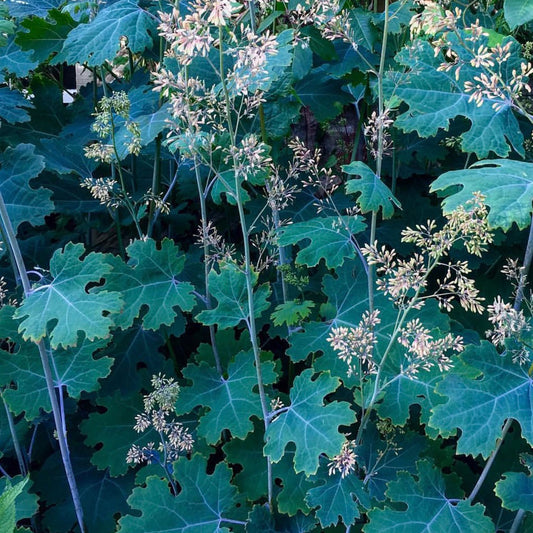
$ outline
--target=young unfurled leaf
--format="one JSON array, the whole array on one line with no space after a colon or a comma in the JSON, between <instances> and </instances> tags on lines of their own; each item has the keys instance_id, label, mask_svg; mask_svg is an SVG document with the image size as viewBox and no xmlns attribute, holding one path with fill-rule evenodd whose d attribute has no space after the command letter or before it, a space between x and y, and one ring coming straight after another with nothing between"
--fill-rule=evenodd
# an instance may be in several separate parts
<instances>
[{"instance_id":1,"label":"young unfurled leaf","mask_svg":"<svg viewBox=\"0 0 533 533\"><path fill-rule=\"evenodd\" d=\"M253 355L249 352L241 352L235 357L235 361L228 366L228 378L221 377L216 369L203 363L199 366L192 364L188 365L183 371L184 378L192 380L193 384L189 387L183 387L176 405L176 413L181 414L187 413L199 405L208 407L209 411L201 417L198 429L198 433L206 438L208 444L215 444L220 438L221 432L225 429L229 429L234 437L243 439L254 428L250 419L253 415L262 419L262 412L259 394L253 390L257 384L257 375L254 364ZM275 381L276 377L273 363L266 362L262 364L263 383L267 384Z\"/></svg>"},{"instance_id":2,"label":"young unfurled leaf","mask_svg":"<svg viewBox=\"0 0 533 533\"><path fill-rule=\"evenodd\" d=\"M171 325L175 319L177 314L174 308L179 308L183 311L191 311L195 303L195 298L192 293L194 288L189 282L180 281L179 276L183 270L185 263L185 254L169 239L163 239L159 250L156 246L156 242L152 239L134 241L126 250L130 259L127 265L118 257L110 256L106 258L112 268L111 272L106 276L107 282L105 289L119 291L124 301L124 306L119 314L112 317L116 325L124 329L131 326L143 309L147 308L146 312L142 317L142 324L145 329L157 330L162 324Z\"/></svg>"},{"instance_id":3,"label":"young unfurled leaf","mask_svg":"<svg viewBox=\"0 0 533 533\"><path fill-rule=\"evenodd\" d=\"M127 501L132 508L141 512L140 516L128 515L120 519L120 533L183 533L207 531L214 533L229 531L224 525L224 519L232 519L236 509L236 488L230 484L231 470L223 464L218 464L211 476L206 473L206 461L197 454L190 461L183 459L175 463L175 476L183 490L176 496L170 493L167 482L157 477L147 478L145 487L136 487Z\"/></svg>"},{"instance_id":4,"label":"young unfurled leaf","mask_svg":"<svg viewBox=\"0 0 533 533\"><path fill-rule=\"evenodd\" d=\"M221 328L226 328L238 325L242 321L248 319L250 315L245 274L235 263L226 262L220 264L220 274L213 270L209 274L209 285L211 294L217 301L217 306L210 310L205 310L198 314L197 319L208 326L216 324ZM270 288L264 284L255 289L254 296L254 314L257 319L269 306L267 299L270 294ZM254 285L258 277L257 273L252 273Z\"/></svg>"},{"instance_id":5,"label":"young unfurled leaf","mask_svg":"<svg viewBox=\"0 0 533 533\"><path fill-rule=\"evenodd\" d=\"M301 301L291 300L277 306L272 315L274 325L279 326L285 323L289 326L297 325L303 320L308 317L315 304L312 302L307 300Z\"/></svg>"},{"instance_id":6,"label":"young unfurled leaf","mask_svg":"<svg viewBox=\"0 0 533 533\"><path fill-rule=\"evenodd\" d=\"M449 213L472 198L472 193L480 191L485 197L485 202L490 209L488 216L488 221L491 227L501 228L505 231L509 230L514 221L521 230L528 227L531 220L533 193L533 163L504 159L496 159L477 162L467 169L446 172L437 178L431 185L431 190L448 196L443 200L443 209L445 213ZM460 190L456 190L458 186L462 186Z\"/></svg>"},{"instance_id":7,"label":"young unfurled leaf","mask_svg":"<svg viewBox=\"0 0 533 533\"><path fill-rule=\"evenodd\" d=\"M16 500L23 492L30 478L26 478L13 486L11 484L7 484L0 495L0 524L2 524L3 531L8 532L14 531L16 526Z\"/></svg>"},{"instance_id":8,"label":"young unfurled leaf","mask_svg":"<svg viewBox=\"0 0 533 533\"><path fill-rule=\"evenodd\" d=\"M295 379L290 395L291 403L287 410L281 413L269 426L266 433L266 444L263 452L270 457L272 461L277 462L282 458L285 448L289 442L294 442L296 446L294 461L295 472L304 472L308 475L316 473L319 465L319 455L325 454L331 457L339 453L345 438L338 430L339 425L349 425L354 422L355 414L345 402L324 403L324 397L333 392L340 386L340 380L332 377L327 373L322 373L313 381L314 369L307 369Z\"/></svg>"},{"instance_id":9,"label":"young unfurled leaf","mask_svg":"<svg viewBox=\"0 0 533 533\"><path fill-rule=\"evenodd\" d=\"M355 257L355 247L351 240L352 235L361 232L366 228L362 218L345 216L341 217L332 216L323 218L318 217L307 221L294 223L281 228L279 234L278 241L281 246L285 246L299 243L305 240L310 240L308 244L302 246L296 257L296 263L315 267L323 257L328 268L334 268L342 265L345 259Z\"/></svg>"},{"instance_id":10,"label":"young unfurled leaf","mask_svg":"<svg viewBox=\"0 0 533 533\"><path fill-rule=\"evenodd\" d=\"M382 509L374 508L367 514L371 522L364 527L365 533L421 533L430 531L427 526L431 523L431 531L447 531L451 533L494 533L494 525L490 519L484 515L484 506L478 503L474 505L465 500L459 501L448 499L444 480L439 471L426 461L418 461L418 481L406 472L399 472L397 480L389 483L387 495L390 500L407 504L406 511L388 508Z\"/></svg>"},{"instance_id":11,"label":"young unfurled leaf","mask_svg":"<svg viewBox=\"0 0 533 533\"><path fill-rule=\"evenodd\" d=\"M394 207L401 207L400 203L395 197L392 192L374 172L365 164L359 161L354 161L347 165L343 165L342 169L346 174L362 176L360 178L349 180L346 184L346 193L349 194L353 193L358 194L357 203L363 213L372 212L378 212L381 207L383 218L387 219L392 217L394 213Z\"/></svg>"},{"instance_id":12,"label":"young unfurled leaf","mask_svg":"<svg viewBox=\"0 0 533 533\"><path fill-rule=\"evenodd\" d=\"M108 337L113 322L108 313L117 313L122 307L123 303L118 292L98 291L86 288L90 284L97 283L108 274L111 268L103 254L91 253L82 260L79 259L84 252L84 245L69 243L61 250L56 250L50 262L50 274L53 278L51 282L35 287L15 313L15 318L21 318L19 329L25 340L39 341L49 334L51 348L77 346L80 331L89 340Z\"/></svg>"}]
</instances>

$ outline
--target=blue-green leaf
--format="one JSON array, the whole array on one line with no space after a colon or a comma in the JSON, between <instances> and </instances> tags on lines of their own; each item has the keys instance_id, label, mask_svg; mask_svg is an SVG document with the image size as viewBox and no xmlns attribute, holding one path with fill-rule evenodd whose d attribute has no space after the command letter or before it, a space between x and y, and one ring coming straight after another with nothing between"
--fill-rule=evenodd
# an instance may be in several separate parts
<instances>
[{"instance_id":1,"label":"blue-green leaf","mask_svg":"<svg viewBox=\"0 0 533 533\"><path fill-rule=\"evenodd\" d=\"M128 47L133 53L141 52L153 45L153 36L157 35L157 22L153 16L143 9L134 0L120 0L117 2L109 5L102 9L92 21L86 24L81 24L71 31L65 41L63 48L53 60L54 65L64 62L71 64L84 63L90 66L97 66L114 59L121 46L121 39L127 37Z\"/></svg>"},{"instance_id":2,"label":"blue-green leaf","mask_svg":"<svg viewBox=\"0 0 533 533\"><path fill-rule=\"evenodd\" d=\"M331 457L339 453L345 438L338 430L339 425L351 425L355 419L355 414L346 402L338 402L324 403L324 397L333 392L339 387L341 381L324 372L313 380L314 370L308 369L295 378L290 394L290 406L275 419L269 426L266 432L266 444L263 452L270 457L272 461L277 462L283 457L285 447L292 441L296 446L294 461L295 472L303 471L308 475L316 473L319 465L319 455L325 454Z\"/></svg>"},{"instance_id":3,"label":"blue-green leaf","mask_svg":"<svg viewBox=\"0 0 533 533\"><path fill-rule=\"evenodd\" d=\"M263 419L259 394L254 390L257 386L257 375L254 363L253 353L247 352L241 352L235 357L235 361L229 364L226 378L219 375L216 369L202 362L199 366L192 364L188 365L183 371L184 377L192 381L192 386L182 388L176 404L176 413L183 414L192 411L195 407L200 405L209 408L209 411L200 418L198 433L205 438L209 444L215 444L220 438L221 433L224 429L228 429L234 437L242 439L254 428L250 419L253 416ZM267 362L261 364L264 384L273 383L276 379L273 363Z\"/></svg>"},{"instance_id":4,"label":"blue-green leaf","mask_svg":"<svg viewBox=\"0 0 533 533\"><path fill-rule=\"evenodd\" d=\"M366 228L361 217L342 216L342 217L331 216L323 218L319 217L303 222L297 222L282 227L279 231L278 243L282 246L294 244L309 240L308 244L302 246L296 257L296 263L315 267L324 258L327 268L334 268L342 265L345 259L355 257L355 248L351 239L353 234L357 234Z\"/></svg>"},{"instance_id":5,"label":"blue-green leaf","mask_svg":"<svg viewBox=\"0 0 533 533\"><path fill-rule=\"evenodd\" d=\"M365 163L358 161L354 161L347 165L343 165L342 169L346 174L362 176L358 179L349 180L346 184L346 193L350 194L354 193L359 195L357 201L362 213L373 212L378 212L381 207L383 218L387 219L392 217L394 213L394 207L401 207L400 203L395 197L392 192L383 182Z\"/></svg>"},{"instance_id":6,"label":"blue-green leaf","mask_svg":"<svg viewBox=\"0 0 533 533\"><path fill-rule=\"evenodd\" d=\"M504 16L512 30L518 26L526 24L532 20L533 20L533 0L504 0Z\"/></svg>"},{"instance_id":7,"label":"blue-green leaf","mask_svg":"<svg viewBox=\"0 0 533 533\"><path fill-rule=\"evenodd\" d=\"M528 227L531 220L533 193L533 163L503 159L479 161L467 169L445 172L431 184L431 191L438 191L445 195L450 194L443 200L443 211L449 213L473 198L473 192L481 192L485 197L485 201L490 210L488 217L489 224L495 228L501 228L505 231L509 230L514 221L521 230Z\"/></svg>"},{"instance_id":8,"label":"blue-green leaf","mask_svg":"<svg viewBox=\"0 0 533 533\"><path fill-rule=\"evenodd\" d=\"M449 373L436 389L447 398L446 402L435 407L429 424L438 429L444 437L457 433L457 429L462 430L457 445L457 453L488 456L494 449L497 439L501 437L501 428L507 418L513 418L520 423L523 437L533 445L533 405L531 399L531 379L526 368L514 363L510 354L503 356L498 353L492 344L483 340L480 346L470 345L461 356L466 364L455 368L453 372Z\"/></svg>"},{"instance_id":9,"label":"blue-green leaf","mask_svg":"<svg viewBox=\"0 0 533 533\"><path fill-rule=\"evenodd\" d=\"M394 502L401 502L407 505L407 510L399 510L388 508L383 509L375 508L368 513L370 523L364 526L364 533L426 533L430 531L454 533L494 533L494 525L490 519L484 515L484 506L479 503L472 505L470 501L464 500L458 501L449 499L446 495L445 481L439 471L426 461L417 462L418 469L417 480L405 472L400 472L397 481L390 482L386 495Z\"/></svg>"},{"instance_id":10,"label":"blue-green leaf","mask_svg":"<svg viewBox=\"0 0 533 533\"><path fill-rule=\"evenodd\" d=\"M51 192L47 189L41 187L37 189L31 188L29 184L31 180L37 177L44 168L44 158L34 153L35 146L28 144L20 144L13 149L9 147L0 156L0 191L4 199L11 222L16 231L21 222L28 222L34 225L43 224L45 216L50 214L54 210L54 205L51 201Z\"/></svg>"},{"instance_id":11,"label":"blue-green leaf","mask_svg":"<svg viewBox=\"0 0 533 533\"><path fill-rule=\"evenodd\" d=\"M235 511L236 489L230 484L231 470L222 464L217 465L212 476L206 473L207 462L196 454L191 461L182 459L175 464L175 476L183 490L176 496L170 493L167 481L154 476L147 478L145 487L136 487L127 502L132 508L141 512L140 516L127 515L119 520L119 533L220 533L229 531L224 525L224 518L232 519L232 515Z\"/></svg>"}]
</instances>

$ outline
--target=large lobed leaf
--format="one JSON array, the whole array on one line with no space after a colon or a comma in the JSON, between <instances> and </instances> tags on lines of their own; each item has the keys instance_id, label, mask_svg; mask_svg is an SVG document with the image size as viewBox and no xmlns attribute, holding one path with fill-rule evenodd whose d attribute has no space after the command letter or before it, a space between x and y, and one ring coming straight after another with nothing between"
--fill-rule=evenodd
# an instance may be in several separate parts
<instances>
[{"instance_id":1,"label":"large lobed leaf","mask_svg":"<svg viewBox=\"0 0 533 533\"><path fill-rule=\"evenodd\" d=\"M443 209L445 213L449 213L472 198L474 192L481 192L485 197L485 202L490 208L488 219L489 224L495 228L501 228L506 232L514 222L521 229L528 227L531 220L533 193L533 163L504 159L478 161L467 169L452 171L444 173L432 183L431 188L433 192L439 191L445 194L452 192L443 200ZM457 190L458 185L461 189Z\"/></svg>"},{"instance_id":2,"label":"large lobed leaf","mask_svg":"<svg viewBox=\"0 0 533 533\"><path fill-rule=\"evenodd\" d=\"M323 293L327 298L327 303L321 307L325 320L314 322L304 323L303 328L289 336L291 344L288 353L293 361L301 361L311 353L322 352L322 356L315 361L314 366L315 370L325 370L342 379L345 386L352 387L360 382L357 374L347 378L348 366L340 359L327 340L334 328L343 327L356 327L368 305L367 279L363 272L357 272L347 263L336 270L337 277L326 275L323 280ZM416 403L422 407L422 421L426 422L432 407L443 399L434 390L436 383L442 379L442 375L439 371L421 372L414 378L409 378L404 375L398 377L405 350L398 345L394 348L383 369L382 378L387 381L396 378L386 390L378 409L383 417L392 419L395 424L404 424L409 415L409 406ZM390 301L378 292L375 298L375 307L380 310L381 323L375 329L378 340L376 351L377 361L387 347L394 327L398 312ZM430 301L420 310L412 312L411 318L418 318L433 334L446 333L449 329L448 319L438 308L436 302Z\"/></svg>"},{"instance_id":3,"label":"large lobed leaf","mask_svg":"<svg viewBox=\"0 0 533 533\"><path fill-rule=\"evenodd\" d=\"M188 413L197 406L201 405L209 408L208 412L201 417L198 429L198 433L205 438L209 444L215 444L220 438L221 433L224 429L228 429L234 437L242 439L254 428L250 420L252 416L263 418L259 394L253 390L257 385L257 375L254 363L253 354L249 352L241 352L235 357L235 361L228 366L227 378L220 376L214 367L210 367L203 362L198 366L190 363L183 371L184 378L192 380L192 386L182 388L176 404L176 413L181 414ZM266 362L261 364L264 384L272 383L277 379L271 362Z\"/></svg>"},{"instance_id":4,"label":"large lobed leaf","mask_svg":"<svg viewBox=\"0 0 533 533\"><path fill-rule=\"evenodd\" d=\"M306 499L307 503L313 507L317 507L316 514L323 528L337 525L340 518L345 525L349 526L360 517L359 505L367 509L371 507L371 503L368 491L363 482L356 474L350 474L343 478L339 472L329 475L327 461L323 460L318 473L323 483L309 490Z\"/></svg>"},{"instance_id":5,"label":"large lobed leaf","mask_svg":"<svg viewBox=\"0 0 533 533\"><path fill-rule=\"evenodd\" d=\"M282 227L279 232L278 241L280 246L293 245L309 239L309 243L300 246L300 250L296 256L296 263L315 267L324 258L327 268L334 268L343 264L344 260L355 256L355 248L351 238L353 234L357 234L365 229L365 225L361 217L354 217L344 216L340 218L335 216L322 218L318 217L304 222L298 222Z\"/></svg>"},{"instance_id":6,"label":"large lobed leaf","mask_svg":"<svg viewBox=\"0 0 533 533\"><path fill-rule=\"evenodd\" d=\"M99 11L96 17L89 24L81 24L71 31L65 41L62 49L53 61L54 65L64 62L71 64L82 63L91 66L97 66L114 59L121 46L121 39L127 38L128 48L134 53L141 52L153 45L152 36L157 35L157 23L155 17L143 9L134 0L120 0Z\"/></svg>"},{"instance_id":7,"label":"large lobed leaf","mask_svg":"<svg viewBox=\"0 0 533 533\"><path fill-rule=\"evenodd\" d=\"M28 32L19 32L16 38L16 43L21 46L22 50L32 52L31 59L41 63L45 61L54 53L58 52L62 47L66 37L72 29L76 27L76 23L68 13L63 13L56 9L52 9L48 14L47 19L35 17L25 19L21 24Z\"/></svg>"},{"instance_id":8,"label":"large lobed leaf","mask_svg":"<svg viewBox=\"0 0 533 533\"><path fill-rule=\"evenodd\" d=\"M143 407L141 395L137 393L127 396L116 393L112 395L97 400L98 405L105 409L105 413L99 412L91 413L87 419L82 422L80 428L82 433L86 435L85 444L96 448L91 458L91 463L101 470L108 470L110 475L114 477L125 474L129 467L126 461L127 452L133 444L141 447L146 446L148 442L156 440L156 435L149 431L142 433L138 433L133 429L136 415L143 413Z\"/></svg>"},{"instance_id":9,"label":"large lobed leaf","mask_svg":"<svg viewBox=\"0 0 533 533\"><path fill-rule=\"evenodd\" d=\"M397 117L394 125L406 132L417 131L421 137L434 136L441 128L447 130L451 120L457 117L466 117L471 123L470 129L461 135L461 146L464 152L475 152L478 157L487 157L491 151L500 156L507 156L511 147L523 155L523 136L517 121L513 113L511 103L506 101L497 101L502 106L497 112L492 108L493 100L483 97L483 105L479 106L473 101L469 102L471 94L464 91L464 82L479 75L479 71L465 62L457 80L453 69L447 72L436 71L443 59L435 56L432 46L428 42L419 40L397 53L396 60L409 69L406 73L391 72L385 80L384 87L388 98L393 95L408 104L409 109ZM511 75L512 68L520 70L519 64L513 58L506 66L505 79ZM511 50L518 57L518 46L515 42ZM457 42L454 46L461 47Z\"/></svg>"},{"instance_id":10,"label":"large lobed leaf","mask_svg":"<svg viewBox=\"0 0 533 533\"><path fill-rule=\"evenodd\" d=\"M389 483L387 495L393 502L401 502L408 505L405 511L387 508L383 509L375 508L367 514L371 522L364 527L364 533L427 533L436 532L459 533L494 533L494 526L492 522L484 513L484 506L477 504L472 506L470 502L465 500L457 502L448 498L446 494L445 483L439 471L426 461L419 461L417 465L418 469L418 481L414 479L411 475L405 472L399 472L398 480Z\"/></svg>"},{"instance_id":11,"label":"large lobed leaf","mask_svg":"<svg viewBox=\"0 0 533 533\"><path fill-rule=\"evenodd\" d=\"M526 24L532 20L533 20L533 0L504 0L504 16L512 30L518 26Z\"/></svg>"},{"instance_id":12,"label":"large lobed leaf","mask_svg":"<svg viewBox=\"0 0 533 533\"><path fill-rule=\"evenodd\" d=\"M91 253L82 260L79 259L84 252L84 245L69 243L61 250L56 250L50 262L50 274L53 278L51 282L35 287L15 313L15 318L21 318L19 329L25 340L39 341L49 334L51 348L76 346L79 339L79 333L83 332L88 340L107 337L113 322L108 313L116 313L121 310L123 304L119 293L102 290L96 293L94 289L88 289L88 284L96 284L110 272L111 268L103 254Z\"/></svg>"},{"instance_id":13,"label":"large lobed leaf","mask_svg":"<svg viewBox=\"0 0 533 533\"><path fill-rule=\"evenodd\" d=\"M170 493L167 481L156 477L148 477L145 487L135 488L127 503L134 509L142 512L140 516L125 516L119 522L119 533L216 533L230 531L222 526L225 517L231 519L235 504L236 490L230 483L231 471L223 464L218 464L211 476L206 473L206 461L196 454L190 461L182 459L175 464L175 476L183 490L175 497Z\"/></svg>"},{"instance_id":14,"label":"large lobed leaf","mask_svg":"<svg viewBox=\"0 0 533 533\"><path fill-rule=\"evenodd\" d=\"M197 319L204 324L209 325L217 324L219 328L226 328L236 326L242 321L248 320L250 316L250 307L249 307L245 273L235 263L229 262L220 263L220 274L213 270L209 274L209 285L211 294L217 301L217 306L213 309L205 310L198 314ZM269 306L267 299L270 294L270 288L264 284L255 289L253 296L254 300L254 317L259 317ZM259 276L254 271L251 278L254 284Z\"/></svg>"},{"instance_id":15,"label":"large lobed leaf","mask_svg":"<svg viewBox=\"0 0 533 533\"><path fill-rule=\"evenodd\" d=\"M41 409L47 412L52 411L41 359L37 347L32 343L24 341L17 332L17 323L12 317L14 309L5 305L0 310L0 329L4 337L9 339L13 346L10 351L0 351L0 385L8 387L3 393L4 399L16 415L25 411L25 416L29 421L37 418ZM106 377L109 373L114 360L110 357L94 358L94 354L103 348L107 342L102 340L89 342L85 337L77 347L64 350L59 349L54 352L54 384L65 388L71 398L79 399L82 393L94 391L100 388L99 380ZM16 383L16 388L9 387L11 383Z\"/></svg>"},{"instance_id":16,"label":"large lobed leaf","mask_svg":"<svg viewBox=\"0 0 533 533\"><path fill-rule=\"evenodd\" d=\"M7 87L0 87L0 119L4 120L12 124L29 121L30 117L25 108L32 108L33 104L20 93Z\"/></svg>"},{"instance_id":17,"label":"large lobed leaf","mask_svg":"<svg viewBox=\"0 0 533 533\"><path fill-rule=\"evenodd\" d=\"M503 506L508 509L515 511L521 509L528 511L533 512L533 479L531 475L527 475L523 472L507 472L503 474L503 478L496 483L495 488L495 493L502 501Z\"/></svg>"},{"instance_id":18,"label":"large lobed leaf","mask_svg":"<svg viewBox=\"0 0 533 533\"><path fill-rule=\"evenodd\" d=\"M357 201L362 213L373 212L378 212L381 208L383 218L387 219L392 217L394 213L394 207L400 207L400 203L395 197L392 192L374 172L364 163L360 161L354 161L347 165L343 165L342 170L347 174L360 176L360 178L349 180L346 184L346 194L354 193L359 195Z\"/></svg>"},{"instance_id":19,"label":"large lobed leaf","mask_svg":"<svg viewBox=\"0 0 533 533\"><path fill-rule=\"evenodd\" d=\"M185 311L191 311L195 303L192 284L179 279L185 264L185 254L169 239L164 239L158 249L153 238L144 240L136 240L125 249L130 259L127 265L118 257L108 256L107 260L113 269L106 275L107 283L105 289L120 292L125 302L120 314L113 316L116 325L125 329L130 327L143 310L148 309L142 317L142 324L145 329L158 330L162 324L171 325L177 316L175 308Z\"/></svg>"},{"instance_id":20,"label":"large lobed leaf","mask_svg":"<svg viewBox=\"0 0 533 533\"><path fill-rule=\"evenodd\" d=\"M528 374L527 369L513 363L510 355L501 356L491 344L484 340L479 346L470 345L461 357L466 364L455 368L437 387L437 391L447 397L447 401L435 407L429 424L438 429L444 437L454 434L458 428L462 431L457 444L457 453L488 456L494 449L497 439L501 437L501 429L506 419L512 418L520 422L523 437L533 445L533 403L531 397L532 378Z\"/></svg>"},{"instance_id":21,"label":"large lobed leaf","mask_svg":"<svg viewBox=\"0 0 533 533\"><path fill-rule=\"evenodd\" d=\"M274 462L278 462L283 456L285 448L290 442L295 443L296 449L294 459L294 467L296 472L304 472L308 475L315 474L319 466L319 458L322 453L332 457L339 453L345 438L337 429L341 425L348 426L354 422L355 414L350 408L348 403L335 401L328 404L324 403L324 397L335 391L340 386L340 380L331 376L327 373L322 373L313 380L314 369L307 369L295 378L290 395L290 406L271 423L266 431L264 452Z\"/></svg>"},{"instance_id":22,"label":"large lobed leaf","mask_svg":"<svg viewBox=\"0 0 533 533\"><path fill-rule=\"evenodd\" d=\"M14 148L7 148L4 153L0 155L0 192L3 197L12 225L16 230L21 223L26 222L36 225L44 223L44 217L53 211L54 205L51 200L51 191L44 188L33 189L29 184L31 180L37 177L44 168L44 158L34 153L35 147L30 144L20 144Z\"/></svg>"}]
</instances>

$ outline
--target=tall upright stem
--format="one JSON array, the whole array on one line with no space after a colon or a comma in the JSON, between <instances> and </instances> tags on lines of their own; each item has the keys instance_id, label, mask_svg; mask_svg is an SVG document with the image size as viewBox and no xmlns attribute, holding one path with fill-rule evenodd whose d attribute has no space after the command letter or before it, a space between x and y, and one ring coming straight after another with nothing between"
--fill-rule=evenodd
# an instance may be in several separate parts
<instances>
[{"instance_id":1,"label":"tall upright stem","mask_svg":"<svg viewBox=\"0 0 533 533\"><path fill-rule=\"evenodd\" d=\"M20 471L23 476L26 476L28 471L27 472L26 462L21 449L19 440L17 435L15 426L12 414L4 398L3 394L0 393L1 398L4 405L6 414L15 452L19 466Z\"/></svg>"},{"instance_id":2,"label":"tall upright stem","mask_svg":"<svg viewBox=\"0 0 533 533\"><path fill-rule=\"evenodd\" d=\"M208 258L209 254L209 247L207 239L208 235L207 224L207 212L205 196L205 192L202 183L197 161L195 156L194 163L195 175L200 203L201 215L202 240L204 255L204 277L206 304L207 310L212 309L211 293L209 287L209 271L210 271ZM208 325L209 329L211 344L215 361L216 368L219 375L223 376L223 371L218 351L215 333L215 329L213 325Z\"/></svg>"},{"instance_id":3,"label":"tall upright stem","mask_svg":"<svg viewBox=\"0 0 533 533\"><path fill-rule=\"evenodd\" d=\"M85 532L82 506L71 462L69 449L60 408L57 399L49 361L49 357L43 340L35 343L38 348L44 373L47 389L52 409L62 460L75 510L77 520L81 533ZM31 292L31 287L25 266L15 233L10 220L2 194L0 192L0 218L11 249L13 254L24 292L26 298Z\"/></svg>"},{"instance_id":4,"label":"tall upright stem","mask_svg":"<svg viewBox=\"0 0 533 533\"><path fill-rule=\"evenodd\" d=\"M243 240L244 249L245 277L248 307L248 315L246 323L250 334L256 370L258 388L265 430L269 428L268 405L262 375L260 352L258 343L255 316L255 308L250 249L249 234L245 216L241 192L240 176L234 163L235 177L235 197L239 215L239 219ZM231 115L231 108L229 94L224 75L224 64L222 44L222 28L220 25L219 30L219 63L222 89L224 94L226 113L226 119L232 147L236 145L236 138ZM267 457L267 464L268 486L267 486L269 506L272 510L273 484L271 459Z\"/></svg>"},{"instance_id":5,"label":"tall upright stem","mask_svg":"<svg viewBox=\"0 0 533 533\"><path fill-rule=\"evenodd\" d=\"M389 0L385 0L384 11L384 23L382 45L380 60L379 70L377 74L378 80L378 142L376 158L376 175L378 179L381 179L383 157L384 145L384 128L382 119L384 111L384 103L383 80L385 65L388 35L389 13ZM372 312L374 308L375 265L369 265L368 278L369 311ZM372 211L370 234L370 244L372 245L376 239L377 215L377 211Z\"/></svg>"}]
</instances>

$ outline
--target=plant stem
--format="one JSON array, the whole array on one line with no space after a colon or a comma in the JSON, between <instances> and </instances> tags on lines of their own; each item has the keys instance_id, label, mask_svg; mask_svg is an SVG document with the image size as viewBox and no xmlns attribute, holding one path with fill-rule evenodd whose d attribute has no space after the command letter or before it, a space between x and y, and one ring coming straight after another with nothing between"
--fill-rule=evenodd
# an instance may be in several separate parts
<instances>
[{"instance_id":1,"label":"plant stem","mask_svg":"<svg viewBox=\"0 0 533 533\"><path fill-rule=\"evenodd\" d=\"M384 112L383 78L385 65L388 35L389 13L389 0L385 0L384 9L384 23L382 45L380 60L379 70L377 74L378 90L378 142L376 158L376 178L381 179L383 157L384 145L384 128L382 119ZM375 265L369 265L368 278L369 311L373 313L374 307L374 295L375 269ZM376 239L377 215L377 211L372 211L370 235L370 245L373 245Z\"/></svg>"},{"instance_id":2,"label":"plant stem","mask_svg":"<svg viewBox=\"0 0 533 533\"><path fill-rule=\"evenodd\" d=\"M523 509L519 509L514 519L511 527L509 531L509 533L517 533L520 525L525 514L525 512Z\"/></svg>"},{"instance_id":3,"label":"plant stem","mask_svg":"<svg viewBox=\"0 0 533 533\"><path fill-rule=\"evenodd\" d=\"M65 432L63 430L63 422L60 408L58 404L47 351L43 340L35 343L38 348L44 373L49 397L51 404L61 455L74 506L78 524L80 528L81 533L85 531L83 520L83 512L80 498L70 458L70 452ZM0 218L16 263L17 268L23 288L25 297L28 297L31 292L31 288L27 272L17 240L3 199L3 195L0 192Z\"/></svg>"},{"instance_id":4,"label":"plant stem","mask_svg":"<svg viewBox=\"0 0 533 533\"><path fill-rule=\"evenodd\" d=\"M152 194L155 196L159 195L161 179L161 150L162 136L160 132L155 139L155 148L154 163L152 179ZM150 202L148 218L147 236L151 237L154 224L155 201Z\"/></svg>"},{"instance_id":5,"label":"plant stem","mask_svg":"<svg viewBox=\"0 0 533 533\"><path fill-rule=\"evenodd\" d=\"M2 400L5 409L8 422L9 428L18 462L21 474L25 477L28 471L27 472L26 462L22 453L13 418L12 414L4 398L3 393L0 393Z\"/></svg>"},{"instance_id":6,"label":"plant stem","mask_svg":"<svg viewBox=\"0 0 533 533\"><path fill-rule=\"evenodd\" d=\"M235 178L235 198L238 210L241 229L244 247L244 253L245 277L247 294L248 310L248 316L246 320L246 324L250 334L256 370L258 388L265 430L269 428L268 407L267 400L262 377L260 350L258 343L255 318L255 308L251 261L249 236L242 199L240 177L236 164L234 164ZM219 53L220 73L222 89L224 94L225 102L227 124L232 147L236 145L236 139L232 121L229 95L224 76L224 66L222 42L222 27L219 25ZM267 456L267 469L268 479L267 486L269 508L272 510L273 487L272 468L270 458Z\"/></svg>"},{"instance_id":7,"label":"plant stem","mask_svg":"<svg viewBox=\"0 0 533 533\"><path fill-rule=\"evenodd\" d=\"M206 200L198 165L196 158L194 156L194 167L195 173L201 212L202 243L204 256L204 280L205 288L206 308L211 311L212 307L211 294L209 288L209 274L210 270L209 263L209 248L208 239L207 216ZM217 347L214 325L208 325L212 349L217 371L220 376L224 375Z\"/></svg>"},{"instance_id":8,"label":"plant stem","mask_svg":"<svg viewBox=\"0 0 533 533\"><path fill-rule=\"evenodd\" d=\"M511 427L513 420L512 418L508 418L502 430L502 435L498 440L496 444L495 448L490 455L477 482L469 496L468 495L467 501L472 501L475 497L479 491L487 476L506 435Z\"/></svg>"},{"instance_id":9,"label":"plant stem","mask_svg":"<svg viewBox=\"0 0 533 533\"><path fill-rule=\"evenodd\" d=\"M519 282L516 293L515 297L514 306L513 306L516 311L519 311L520 309L524 294L524 290L531 265L533 258L533 215L530 224L528 239L524 256Z\"/></svg>"}]
</instances>

